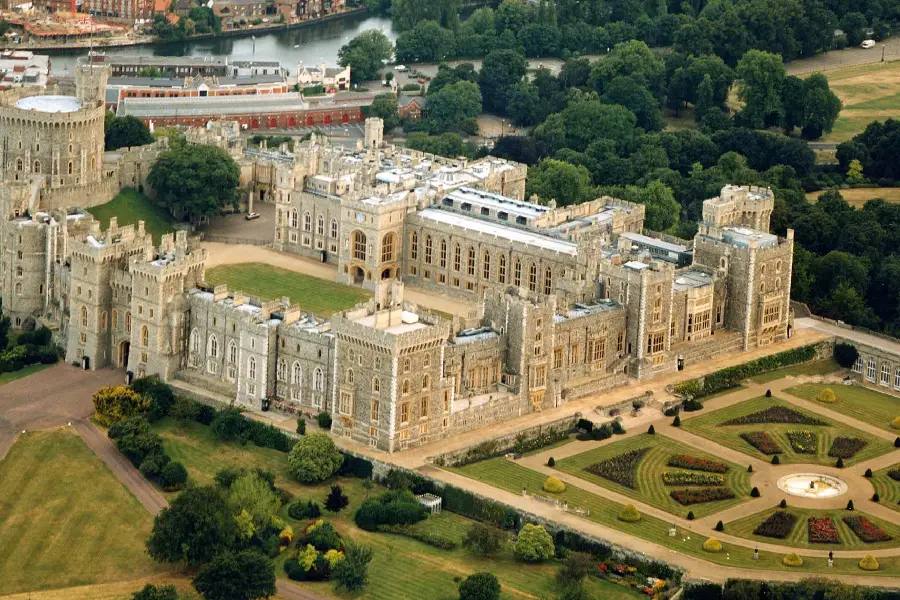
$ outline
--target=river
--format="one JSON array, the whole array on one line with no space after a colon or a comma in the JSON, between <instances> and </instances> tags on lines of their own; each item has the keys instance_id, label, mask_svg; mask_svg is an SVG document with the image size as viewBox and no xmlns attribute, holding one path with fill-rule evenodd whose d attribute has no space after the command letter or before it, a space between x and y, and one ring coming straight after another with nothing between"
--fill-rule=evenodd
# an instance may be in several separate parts
<instances>
[{"instance_id":1,"label":"river","mask_svg":"<svg viewBox=\"0 0 900 600\"><path fill-rule=\"evenodd\" d=\"M227 56L234 60L278 60L292 75L296 74L297 63L301 61L308 65L326 61L332 66L336 65L339 48L362 31L370 29L381 29L392 41L397 38L389 17L360 14L294 29L285 29L257 35L255 41L250 37L224 37L191 41L138 46L106 48L107 56L183 56L187 55L204 56ZM87 49L74 49L67 51L53 51L51 61L51 74L58 76L70 76L77 57L87 54Z\"/></svg>"}]
</instances>

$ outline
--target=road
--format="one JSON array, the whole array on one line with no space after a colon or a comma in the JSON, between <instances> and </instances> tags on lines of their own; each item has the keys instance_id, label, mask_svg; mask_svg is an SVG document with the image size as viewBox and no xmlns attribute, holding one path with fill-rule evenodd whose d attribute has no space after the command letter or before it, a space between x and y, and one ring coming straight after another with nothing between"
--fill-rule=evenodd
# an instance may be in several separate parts
<instances>
[{"instance_id":1,"label":"road","mask_svg":"<svg viewBox=\"0 0 900 600\"><path fill-rule=\"evenodd\" d=\"M814 330L829 336L836 336L848 339L886 351L895 355L900 355L900 343L886 338L838 326L809 317L795 319L795 325L798 331L803 329Z\"/></svg>"}]
</instances>

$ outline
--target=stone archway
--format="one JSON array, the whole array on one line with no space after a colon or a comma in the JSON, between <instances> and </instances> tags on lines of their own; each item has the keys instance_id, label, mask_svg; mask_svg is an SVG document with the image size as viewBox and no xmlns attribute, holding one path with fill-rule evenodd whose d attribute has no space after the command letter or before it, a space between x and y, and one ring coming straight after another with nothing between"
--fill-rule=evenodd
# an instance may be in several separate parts
<instances>
[{"instance_id":1,"label":"stone archway","mask_svg":"<svg viewBox=\"0 0 900 600\"><path fill-rule=\"evenodd\" d=\"M122 340L119 345L119 355L118 366L122 368L127 368L129 355L130 351L130 340Z\"/></svg>"},{"instance_id":2,"label":"stone archway","mask_svg":"<svg viewBox=\"0 0 900 600\"><path fill-rule=\"evenodd\" d=\"M358 266L351 267L351 276L354 284L362 284L366 277L366 273L364 269Z\"/></svg>"}]
</instances>

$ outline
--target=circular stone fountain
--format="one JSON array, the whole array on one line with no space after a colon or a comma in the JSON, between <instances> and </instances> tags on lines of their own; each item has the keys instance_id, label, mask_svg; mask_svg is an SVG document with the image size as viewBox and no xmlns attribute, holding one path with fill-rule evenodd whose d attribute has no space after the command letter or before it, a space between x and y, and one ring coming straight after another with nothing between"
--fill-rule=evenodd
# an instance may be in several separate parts
<instances>
[{"instance_id":1,"label":"circular stone fountain","mask_svg":"<svg viewBox=\"0 0 900 600\"><path fill-rule=\"evenodd\" d=\"M798 473L784 476L778 479L776 486L786 493L796 496L811 498L832 498L847 493L848 485L842 480L833 476L815 473Z\"/></svg>"}]
</instances>

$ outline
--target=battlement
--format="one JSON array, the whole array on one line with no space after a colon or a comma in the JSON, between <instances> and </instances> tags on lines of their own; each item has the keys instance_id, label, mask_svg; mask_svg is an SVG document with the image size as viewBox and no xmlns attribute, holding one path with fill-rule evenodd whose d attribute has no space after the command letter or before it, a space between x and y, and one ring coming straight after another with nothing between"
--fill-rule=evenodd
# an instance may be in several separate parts
<instances>
[{"instance_id":1,"label":"battlement","mask_svg":"<svg viewBox=\"0 0 900 600\"><path fill-rule=\"evenodd\" d=\"M703 204L702 220L705 224L716 227L737 226L742 226L768 232L771 214L774 208L774 194L771 189L754 186L727 185L723 187L718 197L705 200Z\"/></svg>"}]
</instances>

